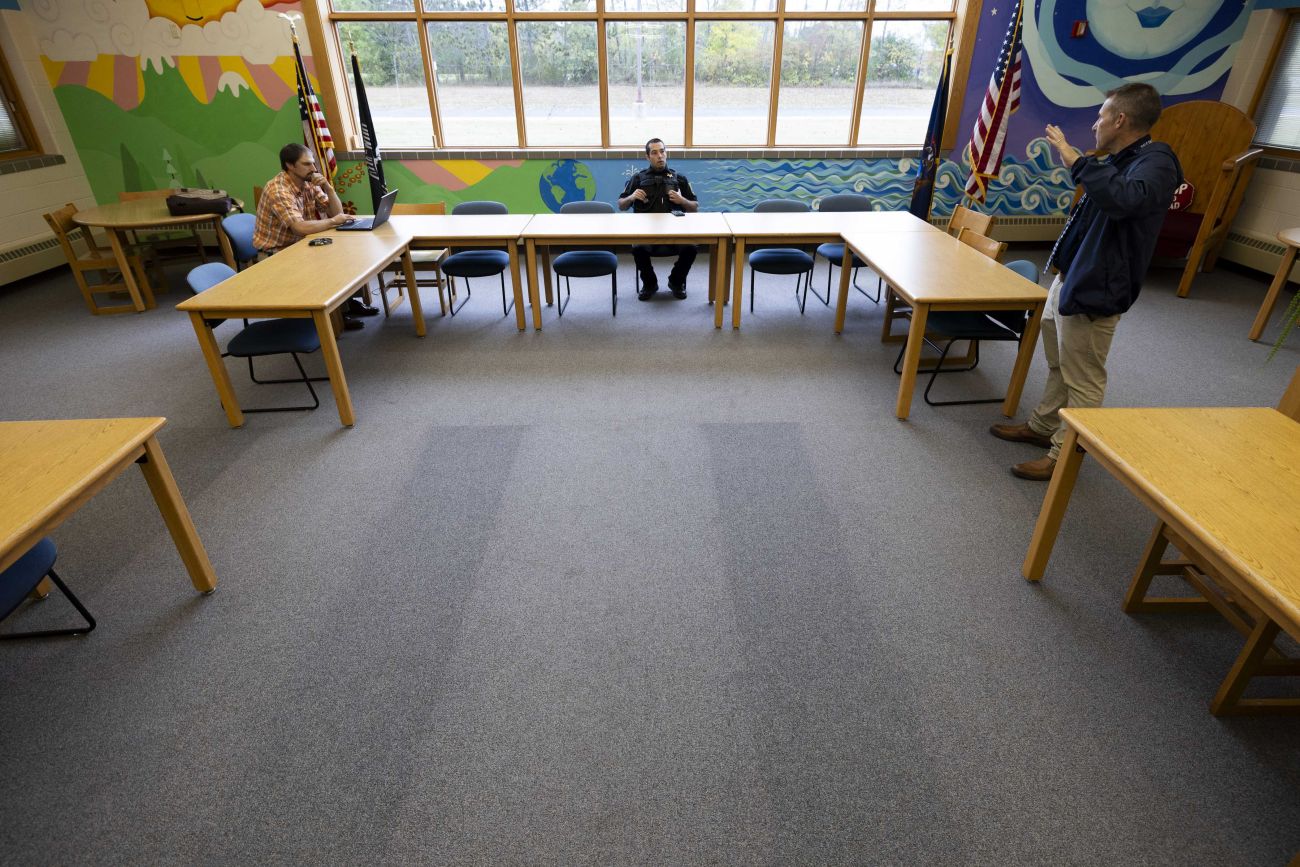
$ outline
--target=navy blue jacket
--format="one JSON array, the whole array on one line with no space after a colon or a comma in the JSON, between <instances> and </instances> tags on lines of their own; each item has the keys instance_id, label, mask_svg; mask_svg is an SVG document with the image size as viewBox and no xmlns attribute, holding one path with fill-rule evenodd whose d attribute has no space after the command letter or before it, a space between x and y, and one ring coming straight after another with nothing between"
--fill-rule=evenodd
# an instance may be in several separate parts
<instances>
[{"instance_id":1,"label":"navy blue jacket","mask_svg":"<svg viewBox=\"0 0 1300 867\"><path fill-rule=\"evenodd\" d=\"M1171 148L1146 136L1112 156L1081 156L1071 167L1071 177L1084 191L1049 260L1062 274L1059 311L1062 315L1086 314L1097 318L1126 312L1137 298L1174 192L1183 181L1182 169Z\"/></svg>"}]
</instances>

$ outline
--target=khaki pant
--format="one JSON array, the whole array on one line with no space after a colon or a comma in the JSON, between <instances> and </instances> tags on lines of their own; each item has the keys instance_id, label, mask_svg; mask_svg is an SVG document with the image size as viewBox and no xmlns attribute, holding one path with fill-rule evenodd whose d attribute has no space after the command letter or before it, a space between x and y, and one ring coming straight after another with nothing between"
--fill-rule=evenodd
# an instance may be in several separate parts
<instances>
[{"instance_id":1,"label":"khaki pant","mask_svg":"<svg viewBox=\"0 0 1300 867\"><path fill-rule=\"evenodd\" d=\"M1029 418L1028 426L1039 434L1052 436L1052 444L1047 456L1056 459L1064 437L1064 430L1058 411L1065 407L1096 407L1102 405L1107 379L1105 363L1120 315L1092 318L1085 314L1061 315L1058 308L1062 277L1058 275L1052 282L1041 322L1042 345L1049 369L1048 378L1041 401Z\"/></svg>"}]
</instances>

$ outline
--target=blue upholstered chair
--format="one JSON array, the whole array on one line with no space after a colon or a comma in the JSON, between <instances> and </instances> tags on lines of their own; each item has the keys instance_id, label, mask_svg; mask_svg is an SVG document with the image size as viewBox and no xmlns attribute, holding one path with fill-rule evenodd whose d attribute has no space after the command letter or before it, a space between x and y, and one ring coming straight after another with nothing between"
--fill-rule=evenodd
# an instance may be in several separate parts
<instances>
[{"instance_id":1,"label":"blue upholstered chair","mask_svg":"<svg viewBox=\"0 0 1300 867\"><path fill-rule=\"evenodd\" d=\"M255 215L246 213L236 213L222 219L221 228L230 243L237 268L240 269L255 262L261 253L254 245L253 241L256 219Z\"/></svg>"},{"instance_id":2,"label":"blue upholstered chair","mask_svg":"<svg viewBox=\"0 0 1300 867\"><path fill-rule=\"evenodd\" d=\"M320 340L313 320L306 318L287 318L251 322L244 320L244 329L230 340L222 357L247 358L250 379L257 384L304 383L314 400L311 406L287 406L244 409L246 413L313 410L319 406L319 400L311 382L327 381L327 377L309 378L299 358L299 354L310 354L320 349ZM279 354L290 354L301 375L301 378L275 379L256 379L253 358ZM234 275L234 271L224 263L210 263L193 268L186 277L191 292L198 294Z\"/></svg>"},{"instance_id":3,"label":"blue upholstered chair","mask_svg":"<svg viewBox=\"0 0 1300 867\"><path fill-rule=\"evenodd\" d=\"M818 208L820 212L859 212L872 210L870 199L858 194L847 193L828 196L820 201ZM827 288L825 297L813 292L824 304L829 305L832 275L835 268L841 265L844 253L844 243L826 243L818 246L816 250L817 255L829 260ZM857 270L865 264L854 255L852 261L854 288L874 302L878 302L880 298L880 286L874 298L856 284Z\"/></svg>"},{"instance_id":4,"label":"blue upholstered chair","mask_svg":"<svg viewBox=\"0 0 1300 867\"><path fill-rule=\"evenodd\" d=\"M754 311L755 272L783 275L798 274L794 292L802 316L804 312L814 264L814 257L804 250L796 248L768 248L755 250L747 255L747 260L751 270L750 303L750 313ZM795 200L770 199L759 202L754 208L754 212L782 212L793 213L810 211L809 205ZM803 296L799 296L801 283L803 287Z\"/></svg>"},{"instance_id":5,"label":"blue upholstered chair","mask_svg":"<svg viewBox=\"0 0 1300 867\"><path fill-rule=\"evenodd\" d=\"M469 278L490 276L494 274L500 275L503 310L503 316L508 315L513 305L513 300L507 300L504 273L509 267L509 254L503 249L468 249L454 252L443 261L441 268L443 274L452 278L451 289L452 296L450 311L453 316L471 297ZM468 215L477 214L496 215L510 213L505 204L493 201L470 201L453 206L452 215ZM464 279L466 290L465 297L459 305L455 304L455 278Z\"/></svg>"},{"instance_id":6,"label":"blue upholstered chair","mask_svg":"<svg viewBox=\"0 0 1300 867\"><path fill-rule=\"evenodd\" d=\"M54 543L47 536L38 542L31 549L0 574L0 620L8 617L39 584L47 575L86 621L86 625L62 629L23 632L0 635L0 639L26 638L90 633L97 626L94 618L68 588L53 569L57 554Z\"/></svg>"},{"instance_id":7,"label":"blue upholstered chair","mask_svg":"<svg viewBox=\"0 0 1300 867\"><path fill-rule=\"evenodd\" d=\"M940 352L930 371L930 377L923 395L925 402L932 406L960 405L1001 402L1005 397L942 401L931 400L930 393L939 374L971 371L979 364L979 344L983 341L1013 341L1018 343L1023 337L1029 313L1024 310L976 311L938 311L930 312L926 321L925 343ZM971 361L967 366L944 368L943 364L953 343L962 340L971 341ZM1023 259L1006 263L1007 268L1036 283L1039 278L1039 268L1033 263ZM905 342L894 364L895 373L901 373L901 362L907 346Z\"/></svg>"},{"instance_id":8,"label":"blue upholstered chair","mask_svg":"<svg viewBox=\"0 0 1300 867\"><path fill-rule=\"evenodd\" d=\"M557 300L557 315L562 316L569 300L571 277L590 278L606 276L611 277L611 293L612 315L617 316L617 272L619 264L616 253L606 250L578 249L565 251L554 258L551 265L557 275L565 278L565 298ZM585 201L562 204L560 214L586 213L591 214L615 214L615 209L610 203L596 201Z\"/></svg>"}]
</instances>

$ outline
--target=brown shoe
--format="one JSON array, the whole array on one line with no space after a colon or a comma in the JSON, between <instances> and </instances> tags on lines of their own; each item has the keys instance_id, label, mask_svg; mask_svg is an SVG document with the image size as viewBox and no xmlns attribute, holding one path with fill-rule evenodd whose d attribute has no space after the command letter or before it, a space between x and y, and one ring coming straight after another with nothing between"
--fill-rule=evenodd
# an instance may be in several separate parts
<instances>
[{"instance_id":1,"label":"brown shoe","mask_svg":"<svg viewBox=\"0 0 1300 867\"><path fill-rule=\"evenodd\" d=\"M1053 474L1056 463L1055 459L1045 456L1038 459L1014 465L1011 469L1012 474L1023 479L1035 481L1049 481Z\"/></svg>"},{"instance_id":2,"label":"brown shoe","mask_svg":"<svg viewBox=\"0 0 1300 867\"><path fill-rule=\"evenodd\" d=\"M1051 448L1051 436L1040 434L1029 427L1028 423L1008 424L993 424L988 430L992 435L1000 439L1012 442L1021 442L1031 444L1043 448Z\"/></svg>"}]
</instances>

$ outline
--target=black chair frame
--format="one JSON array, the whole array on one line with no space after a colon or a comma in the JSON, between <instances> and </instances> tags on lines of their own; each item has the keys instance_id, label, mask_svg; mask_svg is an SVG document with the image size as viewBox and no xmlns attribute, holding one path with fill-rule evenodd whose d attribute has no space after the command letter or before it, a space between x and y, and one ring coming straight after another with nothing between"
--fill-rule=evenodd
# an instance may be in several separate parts
<instances>
[{"instance_id":1,"label":"black chair frame","mask_svg":"<svg viewBox=\"0 0 1300 867\"><path fill-rule=\"evenodd\" d=\"M999 403L1005 399L1005 395L1000 397L961 400L935 401L929 397L939 373L968 372L975 369L979 362L979 344L983 340L1020 343L1023 339L1024 329L1017 333L1003 323L986 315L988 330L977 335L973 332L948 337L943 346L939 346L928 334L923 337L924 343L940 352L932 367L926 368L921 372L929 372L930 376L922 397L929 406L945 406ZM944 363L953 344L961 340L969 340L971 344L971 363L961 367L943 367ZM901 363L908 346L905 340L894 363L894 372L901 376Z\"/></svg>"},{"instance_id":2,"label":"black chair frame","mask_svg":"<svg viewBox=\"0 0 1300 867\"><path fill-rule=\"evenodd\" d=\"M32 631L6 634L0 634L0 640L26 639L68 635L81 635L88 634L96 628L96 621L86 608L61 579L52 567L46 574L54 584L73 606L86 622L85 626L61 629Z\"/></svg>"},{"instance_id":3,"label":"black chair frame","mask_svg":"<svg viewBox=\"0 0 1300 867\"><path fill-rule=\"evenodd\" d=\"M328 381L328 376L320 377L309 377L302 364L297 352L275 353L276 354L287 354L291 356L301 375L299 378L257 379L252 355L246 357L250 380L258 385L275 384L302 383L306 386L313 400L313 405L245 408L241 407L242 412L249 413L287 412L294 411L310 411L319 408L320 404L319 398L311 383ZM234 357L228 352L223 352L221 358ZM214 327L224 320L217 320L209 323ZM249 326L249 320L243 320L245 327Z\"/></svg>"},{"instance_id":4,"label":"black chair frame","mask_svg":"<svg viewBox=\"0 0 1300 867\"><path fill-rule=\"evenodd\" d=\"M451 300L449 307L450 315L454 316L472 298L472 291L468 277L463 277L465 285L465 293L464 298L459 304L455 304L456 294L456 277L447 273L444 269L443 274L447 277L449 296ZM500 275L503 309L503 316L508 316L513 308L513 298L508 298L504 280L505 271L501 271Z\"/></svg>"},{"instance_id":5,"label":"black chair frame","mask_svg":"<svg viewBox=\"0 0 1300 867\"><path fill-rule=\"evenodd\" d=\"M807 271L798 273L794 291L795 300L802 315L805 311L807 295L810 287L812 276L812 268ZM755 281L756 270L751 267L750 272L751 277L750 284L750 313L754 313ZM804 295L800 296L800 286L802 282ZM814 296L819 297L816 292L812 290Z\"/></svg>"},{"instance_id":6,"label":"black chair frame","mask_svg":"<svg viewBox=\"0 0 1300 867\"><path fill-rule=\"evenodd\" d=\"M571 278L567 275L556 275L563 276L565 281L565 294L563 300L557 297L556 304L558 316L562 317L567 306L570 300L571 292ZM618 300L617 287L617 271L611 277L611 291L612 315L616 317Z\"/></svg>"}]
</instances>

